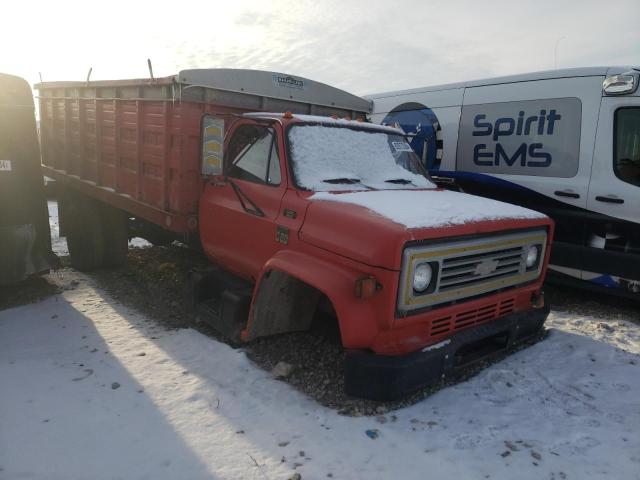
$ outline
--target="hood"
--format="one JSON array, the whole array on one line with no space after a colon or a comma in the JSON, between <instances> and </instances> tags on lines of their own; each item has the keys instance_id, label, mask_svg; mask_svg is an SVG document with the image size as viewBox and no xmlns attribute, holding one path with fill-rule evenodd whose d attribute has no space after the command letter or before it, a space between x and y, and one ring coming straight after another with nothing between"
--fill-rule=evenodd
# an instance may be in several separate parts
<instances>
[{"instance_id":1,"label":"hood","mask_svg":"<svg viewBox=\"0 0 640 480\"><path fill-rule=\"evenodd\" d=\"M506 203L462 193L436 189L424 190L382 190L341 193L316 193L309 197L310 203L299 235L303 241L371 266L400 270L403 246L410 241L455 237L545 225L550 225L551 221L544 214Z\"/></svg>"}]
</instances>

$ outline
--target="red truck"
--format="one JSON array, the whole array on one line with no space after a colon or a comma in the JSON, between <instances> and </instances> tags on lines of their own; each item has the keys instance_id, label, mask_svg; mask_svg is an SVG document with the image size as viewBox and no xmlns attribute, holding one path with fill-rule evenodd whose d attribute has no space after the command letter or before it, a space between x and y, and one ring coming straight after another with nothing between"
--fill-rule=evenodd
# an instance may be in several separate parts
<instances>
[{"instance_id":1,"label":"red truck","mask_svg":"<svg viewBox=\"0 0 640 480\"><path fill-rule=\"evenodd\" d=\"M82 82L51 82L38 84L44 171L62 185L61 222L68 240L72 265L84 270L123 263L132 225L138 234L156 240L169 232L201 247L212 262L211 270L192 272L193 299L214 328L234 340L250 341L259 337L308 329L318 304L328 304L336 315L344 348L346 393L386 401L437 381L480 355L509 348L539 333L548 314L541 289L553 234L553 222L543 215L517 206L436 188L400 130L365 122L371 104L366 100L312 80L270 72L226 69L185 70L170 78Z\"/></svg>"}]
</instances>

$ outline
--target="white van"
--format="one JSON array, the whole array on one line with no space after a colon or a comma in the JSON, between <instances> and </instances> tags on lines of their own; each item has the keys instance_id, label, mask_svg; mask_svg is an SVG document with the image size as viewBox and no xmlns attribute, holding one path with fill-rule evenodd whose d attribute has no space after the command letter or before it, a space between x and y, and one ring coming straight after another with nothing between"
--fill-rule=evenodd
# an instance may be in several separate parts
<instances>
[{"instance_id":1,"label":"white van","mask_svg":"<svg viewBox=\"0 0 640 480\"><path fill-rule=\"evenodd\" d=\"M412 145L432 175L445 179L453 179L465 191L523 205L546 213L557 221L551 275L556 279L568 281L587 280L594 286L618 289L618 293L640 298L640 110L640 67L594 67L541 72L371 95L374 122L398 125L413 137Z\"/></svg>"}]
</instances>

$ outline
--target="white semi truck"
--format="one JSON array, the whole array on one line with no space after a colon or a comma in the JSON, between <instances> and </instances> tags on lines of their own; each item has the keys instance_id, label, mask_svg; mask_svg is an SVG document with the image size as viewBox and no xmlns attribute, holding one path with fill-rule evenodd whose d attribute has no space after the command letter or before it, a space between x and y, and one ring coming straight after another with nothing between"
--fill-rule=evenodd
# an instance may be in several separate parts
<instances>
[{"instance_id":1,"label":"white semi truck","mask_svg":"<svg viewBox=\"0 0 640 480\"><path fill-rule=\"evenodd\" d=\"M619 293L640 299L640 88L640 67L592 67L541 72L371 95L374 106L372 120L378 123L397 125L413 137L412 145L434 178L455 179L455 184L465 191L522 205L544 212L556 220L556 233L549 277L565 281L586 280L593 287L615 289Z\"/></svg>"}]
</instances>

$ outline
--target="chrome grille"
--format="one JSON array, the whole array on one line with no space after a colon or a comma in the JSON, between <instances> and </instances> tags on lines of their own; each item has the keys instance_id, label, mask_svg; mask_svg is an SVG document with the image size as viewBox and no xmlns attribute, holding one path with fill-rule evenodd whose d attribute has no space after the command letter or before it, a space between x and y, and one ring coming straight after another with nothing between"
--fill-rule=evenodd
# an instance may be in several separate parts
<instances>
[{"instance_id":1,"label":"chrome grille","mask_svg":"<svg viewBox=\"0 0 640 480\"><path fill-rule=\"evenodd\" d=\"M445 259L442 262L439 291L446 291L464 286L468 286L477 284L491 278L498 278L521 272L525 251L523 253L523 245L516 248L509 248L483 254L469 255L461 258ZM491 271L482 271L484 265L496 267Z\"/></svg>"},{"instance_id":2,"label":"chrome grille","mask_svg":"<svg viewBox=\"0 0 640 480\"><path fill-rule=\"evenodd\" d=\"M538 229L509 234L488 236L472 239L437 243L422 246L418 245L406 248L403 255L403 267L398 302L398 310L404 312L476 296L493 291L529 282L539 277L542 267L546 245L546 229ZM412 278L415 267L423 263L429 263L435 271L434 284L424 293L413 291ZM540 261L532 268L526 268L526 255L531 245L537 245L540 250Z\"/></svg>"}]
</instances>

